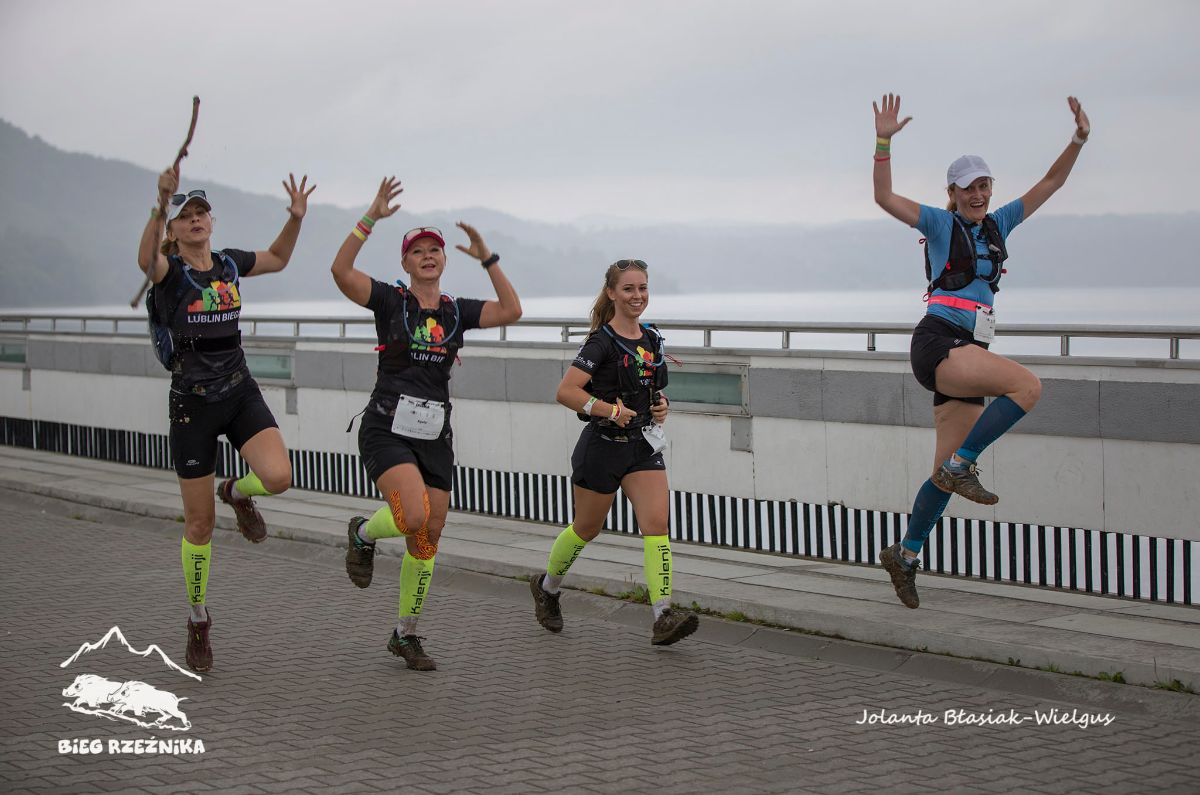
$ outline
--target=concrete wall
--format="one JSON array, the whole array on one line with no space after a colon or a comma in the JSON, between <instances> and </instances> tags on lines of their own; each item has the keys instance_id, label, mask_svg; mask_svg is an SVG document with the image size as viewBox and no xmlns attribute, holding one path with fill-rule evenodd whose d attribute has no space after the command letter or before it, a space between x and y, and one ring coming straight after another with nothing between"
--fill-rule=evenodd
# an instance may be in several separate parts
<instances>
[{"instance_id":1,"label":"concrete wall","mask_svg":"<svg viewBox=\"0 0 1200 795\"><path fill-rule=\"evenodd\" d=\"M817 504L837 503L872 511L908 512L915 490L932 469L931 398L912 378L906 358L893 354L718 351L680 351L692 371L723 365L746 369L746 412L733 415L677 409L666 427L672 443L666 455L673 490ZM1036 409L980 459L983 482L1002 496L995 508L953 500L947 516L1136 533L1200 541L1200 365L1194 362L1126 363L1030 359L1026 361L1044 382L1044 397ZM553 402L554 389L573 356L575 348L546 343L468 345L452 379L457 454L460 465L488 470L564 475L582 422ZM0 415L161 434L167 431L166 375L143 338L61 334L28 336L26 365L0 364ZM294 353L292 379L259 382L291 448L356 454L356 435L343 432L350 417L361 409L374 382L375 358L368 341L251 344L247 349Z\"/></svg>"}]
</instances>

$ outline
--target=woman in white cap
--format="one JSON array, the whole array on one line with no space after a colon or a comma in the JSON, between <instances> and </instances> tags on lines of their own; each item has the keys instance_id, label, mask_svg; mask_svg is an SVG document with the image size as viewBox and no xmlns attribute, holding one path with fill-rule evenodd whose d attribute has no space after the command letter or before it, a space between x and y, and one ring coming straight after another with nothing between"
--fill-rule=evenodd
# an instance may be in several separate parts
<instances>
[{"instance_id":1,"label":"woman in white cap","mask_svg":"<svg viewBox=\"0 0 1200 795\"><path fill-rule=\"evenodd\" d=\"M915 586L917 556L954 492L980 504L995 504L999 498L980 484L975 463L980 453L1018 422L1037 403L1042 389L1039 379L1024 366L987 350L995 332L994 300L1007 256L1005 241L1010 232L1063 186L1091 132L1089 121L1076 97L1067 98L1075 123L1074 136L1043 178L1021 197L989 212L994 178L981 157L965 155L952 162L947 173L948 208L921 205L892 191L890 141L912 118L899 119L900 97L888 94L874 107L877 138L873 178L875 201L889 214L925 234L928 312L915 329L911 344L911 366L918 381L934 394L935 457L933 475L918 490L904 541L881 550L880 562L889 573L900 601L912 609L920 606ZM995 397L985 409L984 397Z\"/></svg>"},{"instance_id":2,"label":"woman in white cap","mask_svg":"<svg viewBox=\"0 0 1200 795\"><path fill-rule=\"evenodd\" d=\"M352 583L364 589L372 580L375 545L378 539L405 536L406 546L400 574L399 621L386 647L414 670L435 670L435 662L424 650L415 628L430 586L438 542L449 508L454 463L448 386L453 366L467 330L507 325L521 318L522 311L518 295L497 263L500 255L493 253L473 226L460 222L456 225L467 235L470 245L456 248L479 261L491 280L498 300L455 299L441 291L440 280L447 262L443 232L433 227L418 227L407 232L402 240L400 262L411 284L388 285L354 268L355 259L376 223L393 215L401 205L392 203L403 190L395 177L382 180L376 197L336 254L331 270L337 285L346 297L374 313L379 345L377 381L360 423L359 450L368 475L388 502L369 518L357 516L350 519L345 567Z\"/></svg>"},{"instance_id":3,"label":"woman in white cap","mask_svg":"<svg viewBox=\"0 0 1200 795\"><path fill-rule=\"evenodd\" d=\"M279 428L246 364L237 327L241 309L240 279L282 271L291 259L313 187L306 188L307 176L297 185L292 175L283 185L289 197L288 217L276 240L264 251L212 250L213 209L204 190L177 193L179 178L177 166L165 170L158 178L159 205L153 207L139 244L138 265L154 285L147 298L158 358L172 374L169 402L170 431L169 446L184 505L182 560L190 606L186 662L196 671L209 671L213 665L209 635L212 621L205 603L211 556L211 538L215 520L214 477L219 435L224 434L249 466L250 472L240 479L225 479L216 490L217 496L234 508L239 531L251 542L261 542L266 537L266 526L251 497L284 492L291 484L291 467ZM164 204L168 208L164 219L157 208Z\"/></svg>"}]
</instances>

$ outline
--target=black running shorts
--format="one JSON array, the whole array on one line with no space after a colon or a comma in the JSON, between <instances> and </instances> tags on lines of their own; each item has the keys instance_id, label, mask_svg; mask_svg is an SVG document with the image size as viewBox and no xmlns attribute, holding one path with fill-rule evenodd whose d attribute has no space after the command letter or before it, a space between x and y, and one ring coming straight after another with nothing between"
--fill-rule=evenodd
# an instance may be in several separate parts
<instances>
[{"instance_id":1,"label":"black running shorts","mask_svg":"<svg viewBox=\"0 0 1200 795\"><path fill-rule=\"evenodd\" d=\"M956 400L981 405L985 402L983 397L952 397L936 391L935 371L938 365L947 358L951 350L964 345L973 344L988 349L988 344L975 341L972 333L935 315L926 315L915 327L910 346L910 363L914 376L923 387L934 393L934 407L952 400Z\"/></svg>"},{"instance_id":2,"label":"black running shorts","mask_svg":"<svg viewBox=\"0 0 1200 795\"><path fill-rule=\"evenodd\" d=\"M412 463L417 466L427 487L452 492L454 463L454 456L452 444L452 431L448 430L438 439L428 440L413 439L393 433L391 429L393 418L368 410L362 416L358 440L360 456L372 482L376 482L390 468L400 464Z\"/></svg>"},{"instance_id":3,"label":"black running shorts","mask_svg":"<svg viewBox=\"0 0 1200 795\"><path fill-rule=\"evenodd\" d=\"M615 441L605 438L591 423L582 432L572 455L572 483L588 490L604 494L611 494L616 492L624 476L638 471L665 470L665 463L661 453L654 453L649 443L642 438L640 430L630 431L630 441Z\"/></svg>"},{"instance_id":4,"label":"black running shorts","mask_svg":"<svg viewBox=\"0 0 1200 795\"><path fill-rule=\"evenodd\" d=\"M264 429L279 427L264 399L257 384L252 378L247 378L232 394L218 401L207 402L204 396L174 392L169 392L169 411L170 423L169 448L176 473L182 479L205 477L214 474L218 447L218 437L223 434L239 452L243 444Z\"/></svg>"}]
</instances>

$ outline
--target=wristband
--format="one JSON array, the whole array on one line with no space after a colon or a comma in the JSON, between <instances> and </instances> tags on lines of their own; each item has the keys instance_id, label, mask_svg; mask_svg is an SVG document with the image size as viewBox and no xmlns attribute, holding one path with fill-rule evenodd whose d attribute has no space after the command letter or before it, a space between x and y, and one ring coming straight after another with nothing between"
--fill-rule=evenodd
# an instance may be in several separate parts
<instances>
[{"instance_id":1,"label":"wristband","mask_svg":"<svg viewBox=\"0 0 1200 795\"><path fill-rule=\"evenodd\" d=\"M884 156L879 156L877 155L873 158L875 162L885 162L890 160L890 155Z\"/></svg>"},{"instance_id":2,"label":"wristband","mask_svg":"<svg viewBox=\"0 0 1200 795\"><path fill-rule=\"evenodd\" d=\"M591 416L593 406L597 403L599 399L597 397L593 396L585 403L581 410L581 413Z\"/></svg>"},{"instance_id":3,"label":"wristband","mask_svg":"<svg viewBox=\"0 0 1200 795\"><path fill-rule=\"evenodd\" d=\"M609 419L615 422L620 412L620 407L619 402L614 402L612 405L612 411Z\"/></svg>"},{"instance_id":4,"label":"wristband","mask_svg":"<svg viewBox=\"0 0 1200 795\"><path fill-rule=\"evenodd\" d=\"M1071 139L1072 143L1074 143L1081 146L1086 143L1088 138L1080 137L1077 129L1073 134Z\"/></svg>"},{"instance_id":5,"label":"wristband","mask_svg":"<svg viewBox=\"0 0 1200 795\"><path fill-rule=\"evenodd\" d=\"M363 223L368 229L372 229L375 224L374 220L369 218L366 214L361 219L361 223Z\"/></svg>"},{"instance_id":6,"label":"wristband","mask_svg":"<svg viewBox=\"0 0 1200 795\"><path fill-rule=\"evenodd\" d=\"M890 146L890 138L884 138L877 135L877 145L880 146L886 147Z\"/></svg>"},{"instance_id":7,"label":"wristband","mask_svg":"<svg viewBox=\"0 0 1200 795\"><path fill-rule=\"evenodd\" d=\"M498 262L500 258L498 254L493 253L486 259L481 261L481 266L485 268L489 268Z\"/></svg>"},{"instance_id":8,"label":"wristband","mask_svg":"<svg viewBox=\"0 0 1200 795\"><path fill-rule=\"evenodd\" d=\"M153 206L150 211L150 216L152 219L158 217L162 214L157 206Z\"/></svg>"},{"instance_id":9,"label":"wristband","mask_svg":"<svg viewBox=\"0 0 1200 795\"><path fill-rule=\"evenodd\" d=\"M365 243L367 239L367 236L361 232L357 225L351 232L351 234L358 238L361 241Z\"/></svg>"}]
</instances>

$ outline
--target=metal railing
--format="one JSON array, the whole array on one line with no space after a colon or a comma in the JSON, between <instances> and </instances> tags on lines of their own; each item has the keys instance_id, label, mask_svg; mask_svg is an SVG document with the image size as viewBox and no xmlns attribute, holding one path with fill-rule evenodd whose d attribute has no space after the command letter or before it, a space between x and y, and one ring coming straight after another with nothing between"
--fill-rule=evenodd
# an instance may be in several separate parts
<instances>
[{"instance_id":1,"label":"metal railing","mask_svg":"<svg viewBox=\"0 0 1200 795\"><path fill-rule=\"evenodd\" d=\"M656 320L657 327L664 331L698 331L702 333L702 348L713 348L713 333L745 332L778 335L779 344L776 350L793 350L793 336L818 334L860 336L866 345L858 350L874 351L880 335L910 336L913 326L905 323L799 323L784 321L754 322L731 321ZM996 329L997 336L1059 338L1059 356L1070 357L1072 340L1086 338L1165 340L1168 359L1180 359L1181 340L1200 339L1200 326L1059 325L1037 324L1008 324ZM96 315L28 312L0 312L0 333L43 334L91 334L113 336L137 336L146 334L146 321L143 315ZM266 340L291 339L345 339L349 328L363 327L364 334L354 336L370 336L374 329L374 318L316 317L242 317L241 326L244 336ZM588 322L578 318L521 319L514 327L556 329L558 338L563 344L588 333ZM259 332L262 326L290 329L290 334ZM500 341L508 340L508 326L498 329Z\"/></svg>"}]
</instances>

